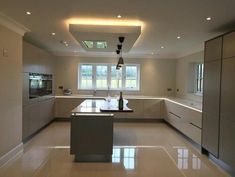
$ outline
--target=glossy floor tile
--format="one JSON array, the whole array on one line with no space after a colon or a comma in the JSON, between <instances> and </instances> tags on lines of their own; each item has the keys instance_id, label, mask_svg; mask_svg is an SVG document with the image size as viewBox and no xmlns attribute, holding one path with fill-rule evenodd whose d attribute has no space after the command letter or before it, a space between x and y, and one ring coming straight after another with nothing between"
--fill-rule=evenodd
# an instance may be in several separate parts
<instances>
[{"instance_id":1,"label":"glossy floor tile","mask_svg":"<svg viewBox=\"0 0 235 177\"><path fill-rule=\"evenodd\" d=\"M24 153L9 162L0 169L0 176L3 177L85 177L224 177L229 176L222 170L211 162L206 156L202 155L198 149L193 146L183 137L174 130L163 123L115 123L114 136L114 146L113 150L112 163L73 163L73 157L69 152L69 138L70 128L69 123L53 123L24 146Z\"/></svg>"}]
</instances>

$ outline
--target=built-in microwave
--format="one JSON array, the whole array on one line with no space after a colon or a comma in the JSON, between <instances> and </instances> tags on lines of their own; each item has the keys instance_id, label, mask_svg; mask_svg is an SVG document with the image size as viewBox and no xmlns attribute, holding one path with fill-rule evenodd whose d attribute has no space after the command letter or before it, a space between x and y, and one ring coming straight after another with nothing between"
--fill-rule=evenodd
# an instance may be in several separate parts
<instances>
[{"instance_id":1,"label":"built-in microwave","mask_svg":"<svg viewBox=\"0 0 235 177\"><path fill-rule=\"evenodd\" d=\"M52 93L52 74L43 74L33 73L29 73L29 99L32 99L47 95L51 95Z\"/></svg>"}]
</instances>

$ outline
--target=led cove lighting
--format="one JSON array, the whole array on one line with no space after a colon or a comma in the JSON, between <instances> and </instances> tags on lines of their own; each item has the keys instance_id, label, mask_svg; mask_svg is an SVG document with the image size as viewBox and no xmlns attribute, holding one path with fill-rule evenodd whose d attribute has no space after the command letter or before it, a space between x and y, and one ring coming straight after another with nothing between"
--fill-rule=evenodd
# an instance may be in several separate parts
<instances>
[{"instance_id":1,"label":"led cove lighting","mask_svg":"<svg viewBox=\"0 0 235 177\"><path fill-rule=\"evenodd\" d=\"M86 18L80 19L76 18L73 18L66 20L66 23L69 27L69 24L73 24L88 25L101 25L118 26L141 26L141 29L144 25L143 22L136 20L119 20L115 19L113 20L107 19L109 20L105 19L92 19Z\"/></svg>"}]
</instances>

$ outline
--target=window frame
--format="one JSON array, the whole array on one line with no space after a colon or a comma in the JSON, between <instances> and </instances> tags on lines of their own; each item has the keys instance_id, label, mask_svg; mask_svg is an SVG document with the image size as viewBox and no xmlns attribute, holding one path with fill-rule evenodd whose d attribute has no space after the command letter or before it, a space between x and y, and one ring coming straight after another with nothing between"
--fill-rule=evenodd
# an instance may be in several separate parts
<instances>
[{"instance_id":1,"label":"window frame","mask_svg":"<svg viewBox=\"0 0 235 177\"><path fill-rule=\"evenodd\" d=\"M140 91L140 65L138 64L134 64L130 63L126 64L122 67L122 87L120 88L111 88L111 67L114 66L116 67L116 64L110 63L79 63L78 66L77 90L98 90L100 91L105 90L103 91L110 89L108 90L117 91L123 90L128 91ZM92 87L90 88L81 88L81 69L82 65L92 65ZM101 66L103 65L108 67L107 72L107 88L96 88L96 68L97 66ZM135 88L126 88L125 82L126 80L126 66L136 66L137 68L137 87Z\"/></svg>"},{"instance_id":2,"label":"window frame","mask_svg":"<svg viewBox=\"0 0 235 177\"><path fill-rule=\"evenodd\" d=\"M203 86L204 78L204 63L196 63L196 79L195 90L195 94L200 95L204 94L203 93L203 88L204 84Z\"/></svg>"}]
</instances>

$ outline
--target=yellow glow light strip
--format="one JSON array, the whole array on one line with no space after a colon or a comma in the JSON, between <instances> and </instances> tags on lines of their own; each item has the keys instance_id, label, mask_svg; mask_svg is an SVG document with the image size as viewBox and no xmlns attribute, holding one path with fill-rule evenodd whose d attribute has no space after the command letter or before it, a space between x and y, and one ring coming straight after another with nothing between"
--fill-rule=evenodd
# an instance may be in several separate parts
<instances>
[{"instance_id":1,"label":"yellow glow light strip","mask_svg":"<svg viewBox=\"0 0 235 177\"><path fill-rule=\"evenodd\" d=\"M143 27L144 25L144 23L140 21L136 20L122 20L114 19L116 20L107 19L109 20L105 19L98 19L82 18L71 18L67 20L66 19L66 23L67 25L72 24L90 25L102 25L119 26L139 26Z\"/></svg>"}]
</instances>

